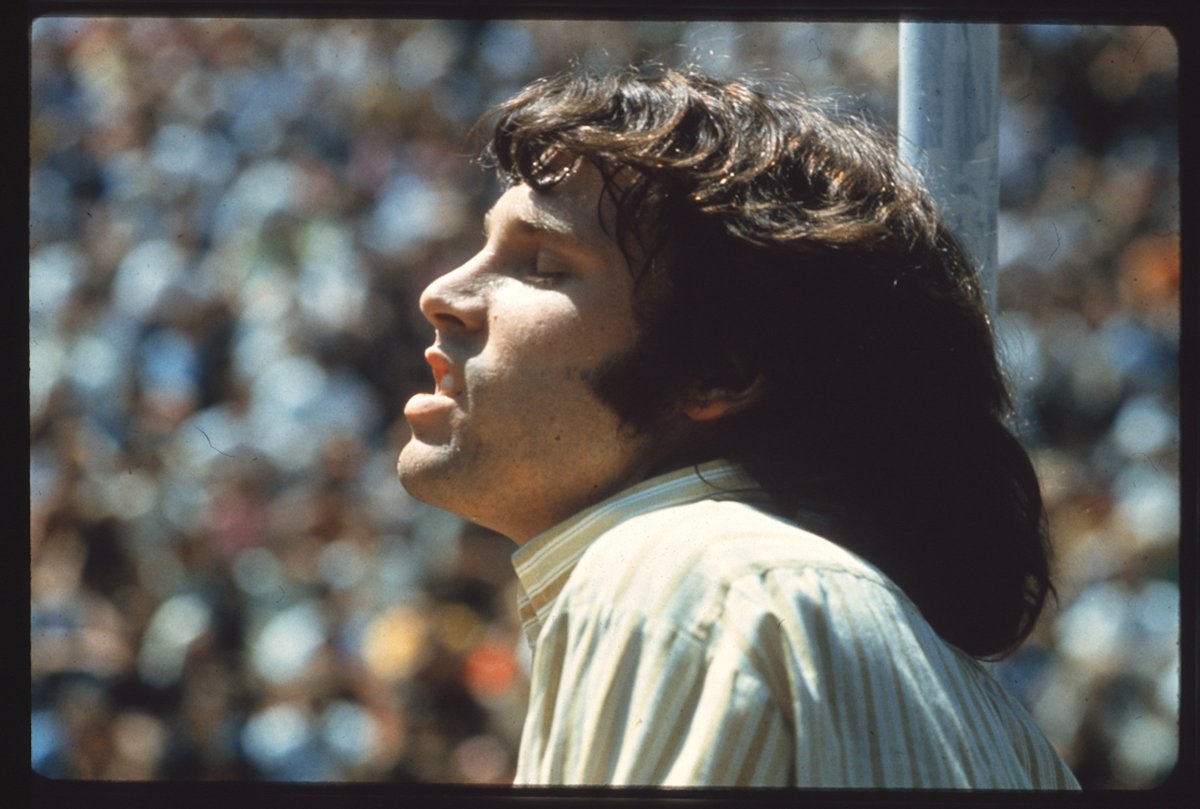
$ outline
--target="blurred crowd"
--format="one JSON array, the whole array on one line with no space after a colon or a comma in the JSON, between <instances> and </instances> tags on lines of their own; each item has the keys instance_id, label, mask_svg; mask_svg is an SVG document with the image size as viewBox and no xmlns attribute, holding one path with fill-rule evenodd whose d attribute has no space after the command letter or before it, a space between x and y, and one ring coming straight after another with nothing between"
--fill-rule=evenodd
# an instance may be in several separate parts
<instances>
[{"instance_id":1,"label":"blurred crowd","mask_svg":"<svg viewBox=\"0 0 1200 809\"><path fill-rule=\"evenodd\" d=\"M414 306L421 287L478 249L481 215L497 193L493 178L473 162L468 129L486 107L571 59L614 66L650 56L724 72L793 76L802 89L851 97L879 120L895 121L895 25L619 22L43 19L31 28L29 341L32 767L58 778L510 782L527 695L528 649L518 626L509 541L410 499L396 479L395 458L408 433L400 411L409 394L433 385L421 352L433 336ZM1020 426L1043 480L1055 544L1058 599L1023 650L994 666L998 678L1027 704L1087 787L1143 787L1159 781L1176 762L1179 669L1178 468L1179 211L1175 41L1161 28L1002 27L1001 195L998 332L1020 406Z\"/></svg>"}]
</instances>

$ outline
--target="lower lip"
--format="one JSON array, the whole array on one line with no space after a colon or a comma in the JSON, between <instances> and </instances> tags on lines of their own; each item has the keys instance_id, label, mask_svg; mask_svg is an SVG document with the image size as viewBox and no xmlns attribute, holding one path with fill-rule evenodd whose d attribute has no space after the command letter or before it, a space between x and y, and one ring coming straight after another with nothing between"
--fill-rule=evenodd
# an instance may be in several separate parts
<instances>
[{"instance_id":1,"label":"lower lip","mask_svg":"<svg viewBox=\"0 0 1200 809\"><path fill-rule=\"evenodd\" d=\"M406 418L412 419L434 414L444 413L454 408L456 402L453 398L443 395L424 393L419 393L410 398L404 408L404 414Z\"/></svg>"}]
</instances>

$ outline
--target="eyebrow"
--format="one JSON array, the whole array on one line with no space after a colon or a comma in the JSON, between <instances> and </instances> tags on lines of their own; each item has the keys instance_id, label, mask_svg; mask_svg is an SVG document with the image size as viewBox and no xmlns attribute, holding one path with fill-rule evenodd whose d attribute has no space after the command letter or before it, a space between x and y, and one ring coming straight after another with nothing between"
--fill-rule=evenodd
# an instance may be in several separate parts
<instances>
[{"instance_id":1,"label":"eyebrow","mask_svg":"<svg viewBox=\"0 0 1200 809\"><path fill-rule=\"evenodd\" d=\"M539 209L534 209L530 211L523 211L512 216L512 221L515 226L528 235L539 235L569 248L582 249L586 246L573 229L565 223ZM490 233L494 207L485 213L483 219L483 230L485 237Z\"/></svg>"}]
</instances>

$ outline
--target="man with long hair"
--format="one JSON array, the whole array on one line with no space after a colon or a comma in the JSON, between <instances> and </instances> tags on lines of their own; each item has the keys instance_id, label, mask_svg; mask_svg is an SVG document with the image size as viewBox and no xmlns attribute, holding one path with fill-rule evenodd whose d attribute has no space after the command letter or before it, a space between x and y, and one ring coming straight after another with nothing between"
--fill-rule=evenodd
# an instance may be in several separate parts
<instances>
[{"instance_id":1,"label":"man with long hair","mask_svg":"<svg viewBox=\"0 0 1200 809\"><path fill-rule=\"evenodd\" d=\"M1011 409L974 268L888 140L862 121L838 119L807 99L686 71L632 69L600 75L574 70L536 82L492 113L485 152L507 187L485 219L486 243L478 254L425 289L420 308L437 333L427 356L437 387L406 405L412 436L398 459L400 478L413 495L499 532L515 541L521 615L532 647L531 700L519 754L517 783L853 787L1076 788L1076 781L1031 719L976 661L1009 653L1029 634L1051 589L1044 510L1032 465L1007 425Z\"/></svg>"}]
</instances>

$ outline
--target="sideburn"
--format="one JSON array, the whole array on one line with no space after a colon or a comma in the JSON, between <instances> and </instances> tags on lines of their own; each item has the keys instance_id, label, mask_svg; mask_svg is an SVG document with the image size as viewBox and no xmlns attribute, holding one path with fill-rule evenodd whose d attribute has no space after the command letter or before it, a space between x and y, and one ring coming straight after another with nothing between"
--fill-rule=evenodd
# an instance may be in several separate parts
<instances>
[{"instance_id":1,"label":"sideburn","mask_svg":"<svg viewBox=\"0 0 1200 809\"><path fill-rule=\"evenodd\" d=\"M661 422L675 395L669 392L664 384L652 351L649 350L640 334L634 344L622 352L607 359L585 374L584 380L596 396L616 413L625 428L635 435L645 434Z\"/></svg>"},{"instance_id":2,"label":"sideburn","mask_svg":"<svg viewBox=\"0 0 1200 809\"><path fill-rule=\"evenodd\" d=\"M721 439L725 426L722 422L695 422L682 413L681 407L683 396L695 383L698 375L680 363L678 352L671 352L642 333L630 348L602 363L585 375L584 380L599 400L612 409L630 436L652 435L657 443L655 460L648 474L655 475L724 457Z\"/></svg>"}]
</instances>

